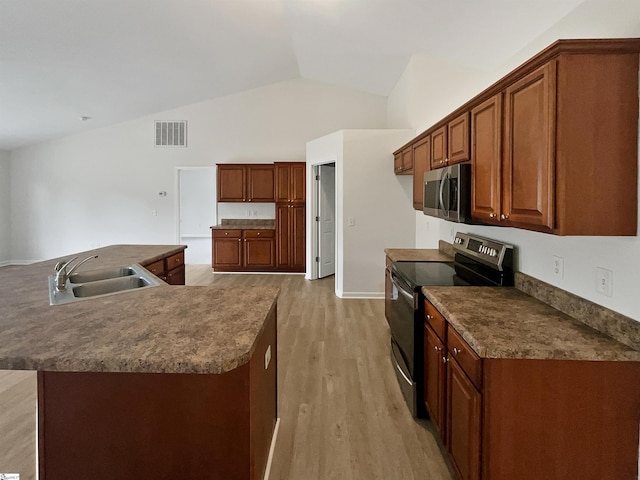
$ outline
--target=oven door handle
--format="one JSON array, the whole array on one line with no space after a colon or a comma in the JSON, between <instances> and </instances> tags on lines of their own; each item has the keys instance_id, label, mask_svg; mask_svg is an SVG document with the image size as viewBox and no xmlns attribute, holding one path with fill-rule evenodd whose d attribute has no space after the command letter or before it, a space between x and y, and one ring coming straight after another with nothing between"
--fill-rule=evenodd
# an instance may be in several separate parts
<instances>
[{"instance_id":1,"label":"oven door handle","mask_svg":"<svg viewBox=\"0 0 640 480\"><path fill-rule=\"evenodd\" d=\"M398 281L396 275L395 276L393 272L391 272L391 280L394 286L397 288L398 292L402 294L414 307L414 310L416 307L416 300L414 295L403 288Z\"/></svg>"}]
</instances>

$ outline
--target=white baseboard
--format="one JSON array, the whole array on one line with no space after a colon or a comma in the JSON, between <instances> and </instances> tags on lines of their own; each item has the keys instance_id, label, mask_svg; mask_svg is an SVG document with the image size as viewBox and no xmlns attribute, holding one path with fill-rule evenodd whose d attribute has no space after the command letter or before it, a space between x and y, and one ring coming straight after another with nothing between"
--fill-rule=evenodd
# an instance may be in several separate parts
<instances>
[{"instance_id":1,"label":"white baseboard","mask_svg":"<svg viewBox=\"0 0 640 480\"><path fill-rule=\"evenodd\" d=\"M385 295L384 292L336 292L337 296L341 298L348 299L384 299Z\"/></svg>"},{"instance_id":2,"label":"white baseboard","mask_svg":"<svg viewBox=\"0 0 640 480\"><path fill-rule=\"evenodd\" d=\"M258 272L226 272L212 271L213 274L218 275L305 275L304 273L294 272L274 272L270 271Z\"/></svg>"},{"instance_id":3,"label":"white baseboard","mask_svg":"<svg viewBox=\"0 0 640 480\"><path fill-rule=\"evenodd\" d=\"M280 418L278 416L276 423L273 434L269 452L268 459L263 480L269 480L270 473L275 446L279 429L280 422Z\"/></svg>"},{"instance_id":4,"label":"white baseboard","mask_svg":"<svg viewBox=\"0 0 640 480\"><path fill-rule=\"evenodd\" d=\"M0 262L0 268L2 267L9 266L10 264L10 262L8 261L2 261L4 262Z\"/></svg>"},{"instance_id":5,"label":"white baseboard","mask_svg":"<svg viewBox=\"0 0 640 480\"><path fill-rule=\"evenodd\" d=\"M29 265L38 262L38 260L9 260L8 265L15 265L19 266L24 265Z\"/></svg>"}]
</instances>

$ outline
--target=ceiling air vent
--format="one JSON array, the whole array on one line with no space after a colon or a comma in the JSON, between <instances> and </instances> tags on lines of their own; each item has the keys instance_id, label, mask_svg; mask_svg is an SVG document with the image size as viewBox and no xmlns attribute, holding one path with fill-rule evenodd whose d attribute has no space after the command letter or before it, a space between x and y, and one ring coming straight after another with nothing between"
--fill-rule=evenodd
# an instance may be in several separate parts
<instances>
[{"instance_id":1,"label":"ceiling air vent","mask_svg":"<svg viewBox=\"0 0 640 480\"><path fill-rule=\"evenodd\" d=\"M187 125L187 121L155 121L155 147L186 147Z\"/></svg>"}]
</instances>

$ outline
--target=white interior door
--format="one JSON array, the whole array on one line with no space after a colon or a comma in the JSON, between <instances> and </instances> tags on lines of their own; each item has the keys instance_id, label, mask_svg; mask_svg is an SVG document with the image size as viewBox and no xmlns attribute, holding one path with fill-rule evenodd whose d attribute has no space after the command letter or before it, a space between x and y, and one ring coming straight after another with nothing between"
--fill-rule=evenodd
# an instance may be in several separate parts
<instances>
[{"instance_id":1,"label":"white interior door","mask_svg":"<svg viewBox=\"0 0 640 480\"><path fill-rule=\"evenodd\" d=\"M335 164L327 164L318 166L318 273L318 278L323 278L335 274Z\"/></svg>"}]
</instances>

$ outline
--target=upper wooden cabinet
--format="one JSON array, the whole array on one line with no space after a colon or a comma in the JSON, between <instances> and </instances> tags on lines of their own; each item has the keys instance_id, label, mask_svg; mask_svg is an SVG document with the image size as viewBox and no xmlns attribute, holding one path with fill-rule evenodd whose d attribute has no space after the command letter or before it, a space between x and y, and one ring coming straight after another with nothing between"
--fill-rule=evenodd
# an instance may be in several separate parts
<instances>
[{"instance_id":1,"label":"upper wooden cabinet","mask_svg":"<svg viewBox=\"0 0 640 480\"><path fill-rule=\"evenodd\" d=\"M276 187L275 198L276 203L304 203L306 199L306 163L302 162L285 162L281 163L275 163L275 169Z\"/></svg>"},{"instance_id":2,"label":"upper wooden cabinet","mask_svg":"<svg viewBox=\"0 0 640 480\"><path fill-rule=\"evenodd\" d=\"M219 202L274 202L275 198L274 193L274 165L270 164L218 164L217 181L217 196Z\"/></svg>"},{"instance_id":3,"label":"upper wooden cabinet","mask_svg":"<svg viewBox=\"0 0 640 480\"><path fill-rule=\"evenodd\" d=\"M424 173L430 170L431 144L431 137L427 136L412 146L413 154L413 200L414 210L423 211L424 185Z\"/></svg>"},{"instance_id":4,"label":"upper wooden cabinet","mask_svg":"<svg viewBox=\"0 0 640 480\"><path fill-rule=\"evenodd\" d=\"M499 220L507 220L512 223L554 229L554 195L553 186L555 157L554 153L555 141L555 131L556 67L554 60L524 77L508 87L505 92L505 146L503 188L503 206Z\"/></svg>"},{"instance_id":5,"label":"upper wooden cabinet","mask_svg":"<svg viewBox=\"0 0 640 480\"><path fill-rule=\"evenodd\" d=\"M471 210L472 218L483 220L487 222L497 221L501 211L502 173L502 92L472 109L471 116L471 147L472 169L472 201Z\"/></svg>"},{"instance_id":6,"label":"upper wooden cabinet","mask_svg":"<svg viewBox=\"0 0 640 480\"><path fill-rule=\"evenodd\" d=\"M560 40L549 47L503 78L407 144L415 144L428 135L431 139L431 168L468 160L472 163L472 220L483 223L521 228L562 235L597 235L620 236L637 234L638 206L638 90L640 39L610 39L606 40Z\"/></svg>"},{"instance_id":7,"label":"upper wooden cabinet","mask_svg":"<svg viewBox=\"0 0 640 480\"><path fill-rule=\"evenodd\" d=\"M413 145L408 145L401 150L394 153L394 171L396 175L412 175L414 172L414 158Z\"/></svg>"},{"instance_id":8,"label":"upper wooden cabinet","mask_svg":"<svg viewBox=\"0 0 640 480\"><path fill-rule=\"evenodd\" d=\"M465 112L433 132L431 136L432 147L431 166L432 169L443 167L447 165L468 161L470 157L469 126L469 113Z\"/></svg>"}]
</instances>

